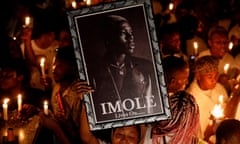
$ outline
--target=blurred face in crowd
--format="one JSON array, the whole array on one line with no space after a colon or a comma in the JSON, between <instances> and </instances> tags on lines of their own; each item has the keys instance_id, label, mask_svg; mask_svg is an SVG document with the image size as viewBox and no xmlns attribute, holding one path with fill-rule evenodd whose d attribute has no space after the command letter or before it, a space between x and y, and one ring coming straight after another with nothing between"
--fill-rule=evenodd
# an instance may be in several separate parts
<instances>
[{"instance_id":1,"label":"blurred face in crowd","mask_svg":"<svg viewBox=\"0 0 240 144\"><path fill-rule=\"evenodd\" d=\"M174 93L181 90L184 90L187 84L188 84L189 73L189 69L190 68L186 67L181 70L176 71L174 75L174 79L173 77L168 85L168 92L170 92Z\"/></svg>"},{"instance_id":2,"label":"blurred face in crowd","mask_svg":"<svg viewBox=\"0 0 240 144\"><path fill-rule=\"evenodd\" d=\"M3 69L0 73L0 88L2 91L6 91L11 90L19 86L22 86L20 85L23 78L23 76L18 76L16 71L8 69Z\"/></svg>"},{"instance_id":3,"label":"blurred face in crowd","mask_svg":"<svg viewBox=\"0 0 240 144\"><path fill-rule=\"evenodd\" d=\"M219 34L215 33L215 35L214 33L209 41L208 39L208 43L210 47L210 49L212 56L216 57L221 59L226 53L228 49L228 43L229 45L228 38L227 36L223 34Z\"/></svg>"},{"instance_id":4,"label":"blurred face in crowd","mask_svg":"<svg viewBox=\"0 0 240 144\"><path fill-rule=\"evenodd\" d=\"M59 34L59 47L63 47L72 45L71 35L70 34L68 31L63 30L63 32L62 30Z\"/></svg>"},{"instance_id":5,"label":"blurred face in crowd","mask_svg":"<svg viewBox=\"0 0 240 144\"><path fill-rule=\"evenodd\" d=\"M54 32L48 32L50 33L45 33L40 36L39 41L41 44L40 44L42 49L45 49L49 47L50 45L51 47L51 45L55 40L55 36Z\"/></svg>"},{"instance_id":6,"label":"blurred face in crowd","mask_svg":"<svg viewBox=\"0 0 240 144\"><path fill-rule=\"evenodd\" d=\"M127 127L116 128L112 133L112 144L137 144L139 140L139 137L140 133L137 129L136 126L125 126Z\"/></svg>"},{"instance_id":7,"label":"blurred face in crowd","mask_svg":"<svg viewBox=\"0 0 240 144\"><path fill-rule=\"evenodd\" d=\"M69 78L74 72L73 67L65 61L64 60L56 59L54 63L53 69L54 79L57 82L61 82Z\"/></svg>"},{"instance_id":8,"label":"blurred face in crowd","mask_svg":"<svg viewBox=\"0 0 240 144\"><path fill-rule=\"evenodd\" d=\"M169 50L169 51L177 53L181 51L180 45L181 43L180 38L180 34L177 32L170 34L166 34L166 35L163 42L163 47Z\"/></svg>"},{"instance_id":9,"label":"blurred face in crowd","mask_svg":"<svg viewBox=\"0 0 240 144\"><path fill-rule=\"evenodd\" d=\"M116 34L113 34L113 36L110 42L116 53L117 52L119 54L124 54L131 55L134 51L135 47L134 36L133 37L133 32L132 28L129 23L125 22L121 23L120 23L117 30L116 29Z\"/></svg>"},{"instance_id":10,"label":"blurred face in crowd","mask_svg":"<svg viewBox=\"0 0 240 144\"><path fill-rule=\"evenodd\" d=\"M218 73L217 71L213 71L211 72L205 73L203 74L197 73L196 76L198 84L202 90L206 90L213 89L216 85L218 78Z\"/></svg>"}]
</instances>

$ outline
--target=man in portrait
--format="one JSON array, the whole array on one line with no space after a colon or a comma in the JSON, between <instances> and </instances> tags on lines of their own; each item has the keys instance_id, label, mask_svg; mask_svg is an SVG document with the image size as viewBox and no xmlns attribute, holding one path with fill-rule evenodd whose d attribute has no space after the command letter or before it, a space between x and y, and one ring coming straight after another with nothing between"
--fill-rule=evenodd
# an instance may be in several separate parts
<instances>
[{"instance_id":1,"label":"man in portrait","mask_svg":"<svg viewBox=\"0 0 240 144\"><path fill-rule=\"evenodd\" d=\"M154 114L154 112L159 111L160 106L159 93L157 89L158 84L156 82L156 75L154 72L154 66L152 62L148 60L144 59L140 57L133 56L135 49L137 49L134 38L133 30L128 20L120 15L110 15L103 18L103 23L102 27L104 40L105 50L102 60L99 64L95 67L93 75L90 74L90 80L93 84L96 91L93 94L95 110L97 117L101 120L117 119L128 118L146 115L147 114Z\"/></svg>"}]
</instances>

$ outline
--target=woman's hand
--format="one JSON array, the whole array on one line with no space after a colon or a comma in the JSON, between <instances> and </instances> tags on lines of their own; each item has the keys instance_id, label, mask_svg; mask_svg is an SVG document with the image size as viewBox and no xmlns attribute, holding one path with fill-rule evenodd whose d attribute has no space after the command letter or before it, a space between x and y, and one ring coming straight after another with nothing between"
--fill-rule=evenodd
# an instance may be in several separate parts
<instances>
[{"instance_id":1,"label":"woman's hand","mask_svg":"<svg viewBox=\"0 0 240 144\"><path fill-rule=\"evenodd\" d=\"M94 90L91 86L90 87L86 81L82 81L84 82L79 82L75 84L74 88L74 92L75 90L79 95L82 101L83 98L83 95L91 92L94 92Z\"/></svg>"}]
</instances>

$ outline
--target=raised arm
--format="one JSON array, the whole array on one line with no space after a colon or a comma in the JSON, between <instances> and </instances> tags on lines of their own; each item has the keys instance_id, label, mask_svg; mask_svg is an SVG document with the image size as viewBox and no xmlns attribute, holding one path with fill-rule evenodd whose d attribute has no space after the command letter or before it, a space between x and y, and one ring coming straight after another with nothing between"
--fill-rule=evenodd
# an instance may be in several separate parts
<instances>
[{"instance_id":1,"label":"raised arm","mask_svg":"<svg viewBox=\"0 0 240 144\"><path fill-rule=\"evenodd\" d=\"M23 45L22 43L21 48L23 52L22 52L25 59L27 60L28 64L32 65L37 66L37 60L31 45L32 29L33 28L29 28L28 27L24 28L22 32L21 38L23 41Z\"/></svg>"},{"instance_id":2,"label":"raised arm","mask_svg":"<svg viewBox=\"0 0 240 144\"><path fill-rule=\"evenodd\" d=\"M86 144L99 144L98 140L92 133L89 126L87 118L86 109L84 104L83 104L81 113L80 126L80 137L83 143Z\"/></svg>"}]
</instances>

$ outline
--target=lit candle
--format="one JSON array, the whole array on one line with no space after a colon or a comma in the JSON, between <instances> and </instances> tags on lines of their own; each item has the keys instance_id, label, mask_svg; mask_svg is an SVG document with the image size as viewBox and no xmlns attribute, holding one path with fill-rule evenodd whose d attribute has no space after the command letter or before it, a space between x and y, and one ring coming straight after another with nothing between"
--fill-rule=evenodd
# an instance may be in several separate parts
<instances>
[{"instance_id":1,"label":"lit candle","mask_svg":"<svg viewBox=\"0 0 240 144\"><path fill-rule=\"evenodd\" d=\"M20 94L18 94L17 99L18 107L18 111L19 113L22 109L22 95Z\"/></svg>"},{"instance_id":2,"label":"lit candle","mask_svg":"<svg viewBox=\"0 0 240 144\"><path fill-rule=\"evenodd\" d=\"M44 101L43 108L45 116L46 115L48 115L48 102L46 101Z\"/></svg>"},{"instance_id":3,"label":"lit candle","mask_svg":"<svg viewBox=\"0 0 240 144\"><path fill-rule=\"evenodd\" d=\"M214 117L215 119L219 119L223 117L224 116L223 111L223 110L220 104L216 104L213 109L211 113Z\"/></svg>"},{"instance_id":4,"label":"lit candle","mask_svg":"<svg viewBox=\"0 0 240 144\"><path fill-rule=\"evenodd\" d=\"M230 42L229 45L228 49L229 47L229 51L231 51L233 47L234 43L233 45L233 42Z\"/></svg>"},{"instance_id":5,"label":"lit candle","mask_svg":"<svg viewBox=\"0 0 240 144\"><path fill-rule=\"evenodd\" d=\"M228 72L229 67L230 65L229 64L225 64L224 67L224 73L227 74Z\"/></svg>"},{"instance_id":6,"label":"lit candle","mask_svg":"<svg viewBox=\"0 0 240 144\"><path fill-rule=\"evenodd\" d=\"M175 5L171 2L170 4L169 2L169 9L170 11L173 10L174 6Z\"/></svg>"},{"instance_id":7,"label":"lit candle","mask_svg":"<svg viewBox=\"0 0 240 144\"><path fill-rule=\"evenodd\" d=\"M21 127L21 129L19 129L19 142L22 143L24 142L25 134L24 136L24 131Z\"/></svg>"},{"instance_id":8,"label":"lit candle","mask_svg":"<svg viewBox=\"0 0 240 144\"><path fill-rule=\"evenodd\" d=\"M3 116L4 120L8 120L8 104L6 104L10 101L9 100L7 97L5 100L4 98L4 102L2 108L3 106Z\"/></svg>"},{"instance_id":9,"label":"lit candle","mask_svg":"<svg viewBox=\"0 0 240 144\"><path fill-rule=\"evenodd\" d=\"M219 98L219 102L221 106L223 103L223 95L220 95Z\"/></svg>"},{"instance_id":10,"label":"lit candle","mask_svg":"<svg viewBox=\"0 0 240 144\"><path fill-rule=\"evenodd\" d=\"M30 20L31 20L29 16L25 17L25 25L26 27L30 25Z\"/></svg>"},{"instance_id":11,"label":"lit candle","mask_svg":"<svg viewBox=\"0 0 240 144\"><path fill-rule=\"evenodd\" d=\"M72 1L72 8L75 9L77 8L77 4L76 1Z\"/></svg>"},{"instance_id":12,"label":"lit candle","mask_svg":"<svg viewBox=\"0 0 240 144\"><path fill-rule=\"evenodd\" d=\"M86 5L89 6L91 5L91 0L86 0Z\"/></svg>"},{"instance_id":13,"label":"lit candle","mask_svg":"<svg viewBox=\"0 0 240 144\"><path fill-rule=\"evenodd\" d=\"M197 56L198 54L198 43L197 42L193 42L194 50L194 55Z\"/></svg>"},{"instance_id":14,"label":"lit candle","mask_svg":"<svg viewBox=\"0 0 240 144\"><path fill-rule=\"evenodd\" d=\"M41 69L42 77L45 78L45 67L44 66L45 60L44 56L42 59L41 57L40 65Z\"/></svg>"}]
</instances>

